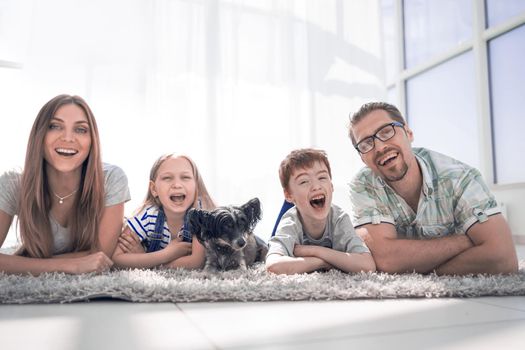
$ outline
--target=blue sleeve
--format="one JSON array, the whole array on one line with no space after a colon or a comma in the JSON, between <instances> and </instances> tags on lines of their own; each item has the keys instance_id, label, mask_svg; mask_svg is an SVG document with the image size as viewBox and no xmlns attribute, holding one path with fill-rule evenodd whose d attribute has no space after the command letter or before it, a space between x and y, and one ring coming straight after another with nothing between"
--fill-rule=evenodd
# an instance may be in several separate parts
<instances>
[{"instance_id":1,"label":"blue sleeve","mask_svg":"<svg viewBox=\"0 0 525 350\"><path fill-rule=\"evenodd\" d=\"M274 227L272 231L271 237L273 237L275 234L280 221L282 217L288 210L294 206L293 204L285 200L284 201L282 207L275 223Z\"/></svg>"}]
</instances>

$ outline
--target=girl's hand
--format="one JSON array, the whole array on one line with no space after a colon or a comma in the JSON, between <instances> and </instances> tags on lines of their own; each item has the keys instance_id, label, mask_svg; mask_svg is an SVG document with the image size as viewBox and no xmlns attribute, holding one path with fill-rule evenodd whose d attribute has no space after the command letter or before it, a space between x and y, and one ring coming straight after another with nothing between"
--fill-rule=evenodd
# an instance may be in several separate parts
<instances>
[{"instance_id":1,"label":"girl's hand","mask_svg":"<svg viewBox=\"0 0 525 350\"><path fill-rule=\"evenodd\" d=\"M75 274L94 272L100 273L109 270L113 264L112 260L107 257L103 252L97 252L83 257L77 258L73 258L69 269L68 273Z\"/></svg>"},{"instance_id":2,"label":"girl's hand","mask_svg":"<svg viewBox=\"0 0 525 350\"><path fill-rule=\"evenodd\" d=\"M125 231L119 236L118 241L118 245L122 252L127 253L144 253L144 249L138 236L130 231Z\"/></svg>"},{"instance_id":3,"label":"girl's hand","mask_svg":"<svg viewBox=\"0 0 525 350\"><path fill-rule=\"evenodd\" d=\"M171 241L164 249L168 250L173 257L173 259L177 259L180 257L184 256L191 255L192 251L192 243L190 242L182 242L179 237L175 239L172 239Z\"/></svg>"}]
</instances>

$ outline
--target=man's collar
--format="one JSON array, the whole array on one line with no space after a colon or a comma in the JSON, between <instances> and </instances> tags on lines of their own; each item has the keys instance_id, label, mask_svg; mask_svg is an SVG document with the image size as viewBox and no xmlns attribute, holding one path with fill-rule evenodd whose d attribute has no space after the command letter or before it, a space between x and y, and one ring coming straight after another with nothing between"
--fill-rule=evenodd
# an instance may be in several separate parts
<instances>
[{"instance_id":1,"label":"man's collar","mask_svg":"<svg viewBox=\"0 0 525 350\"><path fill-rule=\"evenodd\" d=\"M433 183L431 175L429 171L429 166L424 158L420 157L415 151L414 153L415 157L418 162L419 165L421 170L423 183L422 184L422 190L425 196L425 197L430 198L435 191L434 190Z\"/></svg>"}]
</instances>

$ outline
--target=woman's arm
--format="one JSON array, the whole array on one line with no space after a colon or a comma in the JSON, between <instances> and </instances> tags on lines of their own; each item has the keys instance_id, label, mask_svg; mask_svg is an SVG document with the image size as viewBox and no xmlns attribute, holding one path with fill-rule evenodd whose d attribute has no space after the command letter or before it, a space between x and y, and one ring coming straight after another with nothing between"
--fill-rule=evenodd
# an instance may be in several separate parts
<instances>
[{"instance_id":1,"label":"woman's arm","mask_svg":"<svg viewBox=\"0 0 525 350\"><path fill-rule=\"evenodd\" d=\"M99 250L103 252L108 256L111 257L115 251L117 244L118 238L121 233L124 214L124 203L120 203L115 205L106 207L103 212L99 228L98 240L99 244Z\"/></svg>"},{"instance_id":2,"label":"woman's arm","mask_svg":"<svg viewBox=\"0 0 525 350\"><path fill-rule=\"evenodd\" d=\"M163 266L169 268L174 268L197 269L202 269L204 265L206 256L205 255L205 249L200 243L197 239L193 239L192 243L191 254L184 256L178 258Z\"/></svg>"},{"instance_id":3,"label":"woman's arm","mask_svg":"<svg viewBox=\"0 0 525 350\"><path fill-rule=\"evenodd\" d=\"M77 274L91 272L101 272L109 269L113 263L104 253L100 252L79 257L66 257L59 259L49 259L31 258L6 254L0 254L0 271L10 274L26 274L37 275L47 272L62 272L72 274ZM13 217L0 210L0 246L4 242L12 222Z\"/></svg>"},{"instance_id":4,"label":"woman's arm","mask_svg":"<svg viewBox=\"0 0 525 350\"><path fill-rule=\"evenodd\" d=\"M65 253L63 254L53 255L52 258L60 259L67 258L72 258L83 257L88 255L92 252L88 251L81 251L77 252Z\"/></svg>"},{"instance_id":5,"label":"woman's arm","mask_svg":"<svg viewBox=\"0 0 525 350\"><path fill-rule=\"evenodd\" d=\"M6 238L10 228L13 218L14 217L6 213L2 210L0 210L0 247L2 246Z\"/></svg>"},{"instance_id":6,"label":"woman's arm","mask_svg":"<svg viewBox=\"0 0 525 350\"><path fill-rule=\"evenodd\" d=\"M37 275L48 272L62 272L70 274L77 274L93 272L102 272L107 270L114 264L103 252L98 252L83 257L73 258L54 259L50 258L49 259L31 258L12 255L0 254L0 270L9 274L26 274Z\"/></svg>"}]
</instances>

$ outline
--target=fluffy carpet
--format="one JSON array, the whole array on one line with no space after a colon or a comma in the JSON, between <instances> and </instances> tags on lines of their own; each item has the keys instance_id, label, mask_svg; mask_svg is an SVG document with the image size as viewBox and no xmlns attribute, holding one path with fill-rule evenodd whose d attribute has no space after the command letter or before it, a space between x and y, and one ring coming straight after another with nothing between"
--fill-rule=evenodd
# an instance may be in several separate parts
<instances>
[{"instance_id":1,"label":"fluffy carpet","mask_svg":"<svg viewBox=\"0 0 525 350\"><path fill-rule=\"evenodd\" d=\"M438 275L404 274L395 275L379 273L346 274L336 271L288 276L279 276L266 273L263 265L258 265L246 271L232 271L215 274L208 274L202 271L166 270L129 270L113 271L101 274L69 275L61 273L48 273L37 277L0 274L0 303L20 304L35 303L65 303L102 298L113 298L136 302L186 302L209 301L265 301L288 300L341 300L375 298L421 298L525 295L525 260L521 260L518 274L503 275L437 276Z\"/></svg>"}]
</instances>

